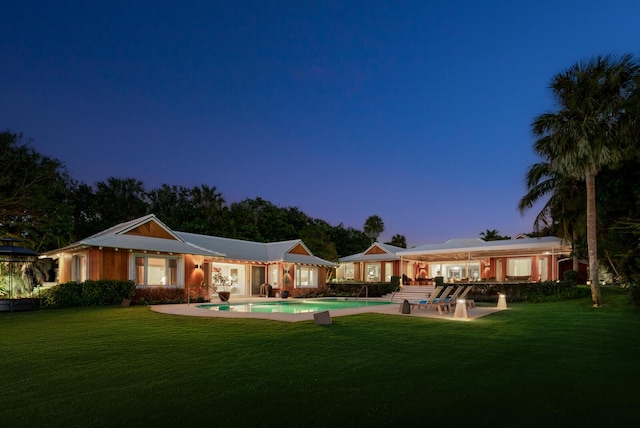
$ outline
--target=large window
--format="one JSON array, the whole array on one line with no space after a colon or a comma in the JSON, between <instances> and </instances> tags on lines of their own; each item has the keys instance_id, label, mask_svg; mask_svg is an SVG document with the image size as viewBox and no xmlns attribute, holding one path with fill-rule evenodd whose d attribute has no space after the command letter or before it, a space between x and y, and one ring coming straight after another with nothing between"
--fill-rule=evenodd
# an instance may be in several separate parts
<instances>
[{"instance_id":1,"label":"large window","mask_svg":"<svg viewBox=\"0 0 640 428\"><path fill-rule=\"evenodd\" d=\"M317 275L317 268L308 266L296 266L295 273L295 288L318 288Z\"/></svg>"},{"instance_id":2,"label":"large window","mask_svg":"<svg viewBox=\"0 0 640 428\"><path fill-rule=\"evenodd\" d=\"M344 270L343 273L345 279L355 279L355 268L353 263L346 263L342 265Z\"/></svg>"},{"instance_id":3,"label":"large window","mask_svg":"<svg viewBox=\"0 0 640 428\"><path fill-rule=\"evenodd\" d=\"M280 268L278 264L274 264L269 266L269 276L268 280L270 284L273 288L279 288L279 276Z\"/></svg>"},{"instance_id":4,"label":"large window","mask_svg":"<svg viewBox=\"0 0 640 428\"><path fill-rule=\"evenodd\" d=\"M391 262L385 262L385 282L391 282L391 277L393 274L393 263Z\"/></svg>"},{"instance_id":5,"label":"large window","mask_svg":"<svg viewBox=\"0 0 640 428\"><path fill-rule=\"evenodd\" d=\"M136 255L135 259L134 280L136 285L145 286L178 286L178 257L151 256L143 255Z\"/></svg>"},{"instance_id":6,"label":"large window","mask_svg":"<svg viewBox=\"0 0 640 428\"><path fill-rule=\"evenodd\" d=\"M529 258L512 258L508 259L507 266L507 277L518 277L531 276L532 268L532 260L529 256Z\"/></svg>"},{"instance_id":7,"label":"large window","mask_svg":"<svg viewBox=\"0 0 640 428\"><path fill-rule=\"evenodd\" d=\"M87 257L84 253L79 255L75 255L72 257L71 268L71 281L82 282L86 281L88 268L87 263Z\"/></svg>"},{"instance_id":8,"label":"large window","mask_svg":"<svg viewBox=\"0 0 640 428\"><path fill-rule=\"evenodd\" d=\"M367 263L365 268L366 276L365 280L368 282L380 282L381 280L381 268L380 263Z\"/></svg>"}]
</instances>

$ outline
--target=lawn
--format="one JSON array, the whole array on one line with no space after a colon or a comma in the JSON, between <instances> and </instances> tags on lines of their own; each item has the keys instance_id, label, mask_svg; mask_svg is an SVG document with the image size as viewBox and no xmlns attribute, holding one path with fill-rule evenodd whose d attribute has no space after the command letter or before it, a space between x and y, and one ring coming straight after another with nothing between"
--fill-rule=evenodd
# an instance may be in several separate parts
<instances>
[{"instance_id":1,"label":"lawn","mask_svg":"<svg viewBox=\"0 0 640 428\"><path fill-rule=\"evenodd\" d=\"M638 417L638 392L640 384L640 311L632 307L621 289L604 289L604 308L591 309L589 299L543 304L512 304L508 310L471 322L370 314L334 318L331 326L316 326L313 322L287 323L259 320L181 317L155 313L149 307L68 309L18 313L0 313L0 423L3 427L24 426L254 426L303 427L440 425L445 426L637 426Z\"/></svg>"}]
</instances>

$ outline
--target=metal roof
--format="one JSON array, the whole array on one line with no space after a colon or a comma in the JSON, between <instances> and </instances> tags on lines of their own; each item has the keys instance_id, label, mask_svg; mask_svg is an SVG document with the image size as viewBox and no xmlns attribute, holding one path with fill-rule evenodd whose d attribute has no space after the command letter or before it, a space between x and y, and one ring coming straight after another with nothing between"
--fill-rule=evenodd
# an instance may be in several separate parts
<instances>
[{"instance_id":1,"label":"metal roof","mask_svg":"<svg viewBox=\"0 0 640 428\"><path fill-rule=\"evenodd\" d=\"M63 248L45 253L45 256L54 257L61 252L91 247L100 247L115 248L136 251L140 251L199 255L232 260L260 262L265 263L269 262L282 261L301 264L335 267L336 264L313 255L301 240L293 240L270 243L264 243L219 237L183 232L172 231L152 214L140 218L119 224L89 237L81 240ZM128 234L128 232L150 221L155 222L171 236L176 239L171 239ZM288 253L298 245L302 246L310 255Z\"/></svg>"},{"instance_id":2,"label":"metal roof","mask_svg":"<svg viewBox=\"0 0 640 428\"><path fill-rule=\"evenodd\" d=\"M340 263L352 262L367 261L399 260L401 258L396 254L399 252L405 250L405 248L395 246L388 244L384 244L375 242L363 252L343 257L339 259ZM378 247L384 251L384 253L366 254L374 247Z\"/></svg>"},{"instance_id":3,"label":"metal roof","mask_svg":"<svg viewBox=\"0 0 640 428\"><path fill-rule=\"evenodd\" d=\"M508 240L484 241L478 238L449 240L444 243L423 245L399 252L398 256L425 261L472 259L507 256L526 256L544 253L567 254L571 252L571 247L569 243L561 238L549 236L550 237L512 239Z\"/></svg>"},{"instance_id":4,"label":"metal roof","mask_svg":"<svg viewBox=\"0 0 640 428\"><path fill-rule=\"evenodd\" d=\"M187 242L215 251L224 252L227 259L260 262L269 262L284 261L293 263L318 265L325 266L335 266L335 264L326 260L320 258L313 255L304 244L302 240L292 240L269 243L265 243L204 235L196 234L185 232L175 232L177 236ZM311 255L294 254L288 252L298 245L302 245Z\"/></svg>"}]
</instances>

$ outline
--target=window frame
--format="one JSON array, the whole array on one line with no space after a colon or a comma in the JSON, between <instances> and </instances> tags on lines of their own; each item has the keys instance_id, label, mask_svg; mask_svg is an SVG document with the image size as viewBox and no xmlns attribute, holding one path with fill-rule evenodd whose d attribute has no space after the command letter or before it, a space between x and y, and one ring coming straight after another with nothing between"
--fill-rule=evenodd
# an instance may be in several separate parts
<instances>
[{"instance_id":1,"label":"window frame","mask_svg":"<svg viewBox=\"0 0 640 428\"><path fill-rule=\"evenodd\" d=\"M314 266L302 265L296 265L295 269L294 288L318 288L318 268ZM301 284L302 277L303 279L302 272L307 270L308 274L308 280L311 284L305 285Z\"/></svg>"},{"instance_id":2,"label":"window frame","mask_svg":"<svg viewBox=\"0 0 640 428\"><path fill-rule=\"evenodd\" d=\"M184 271L184 260L181 256L157 254L139 253L131 253L129 279L135 282L137 287L152 287L175 288L184 288L184 282L183 276ZM169 263L170 260L175 261L175 284L152 284L148 283L149 277L149 258L154 259L164 259L164 267L167 277L171 277L170 273L171 267ZM138 259L143 259L143 282L138 283L138 267L139 269Z\"/></svg>"}]
</instances>

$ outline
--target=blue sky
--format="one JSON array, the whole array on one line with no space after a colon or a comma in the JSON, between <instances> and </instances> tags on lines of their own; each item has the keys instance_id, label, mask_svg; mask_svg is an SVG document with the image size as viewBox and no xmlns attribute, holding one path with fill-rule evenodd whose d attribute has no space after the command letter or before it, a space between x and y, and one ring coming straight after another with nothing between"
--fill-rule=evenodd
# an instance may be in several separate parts
<instances>
[{"instance_id":1,"label":"blue sky","mask_svg":"<svg viewBox=\"0 0 640 428\"><path fill-rule=\"evenodd\" d=\"M296 206L314 218L361 229L368 215L378 214L386 224L382 242L397 234L405 235L410 246L478 235L489 228L511 236L531 231L535 210L522 218L515 207L525 191L524 176L528 166L538 161L532 152L531 120L554 107L547 88L552 76L580 60L600 54L638 53L640 2L634 1L302 1L10 1L2 7L4 17L0 32L0 127L32 137L36 150L64 161L73 177L90 184L112 177L140 179L149 191L163 184L216 186L228 203L258 196L280 206Z\"/></svg>"}]
</instances>

